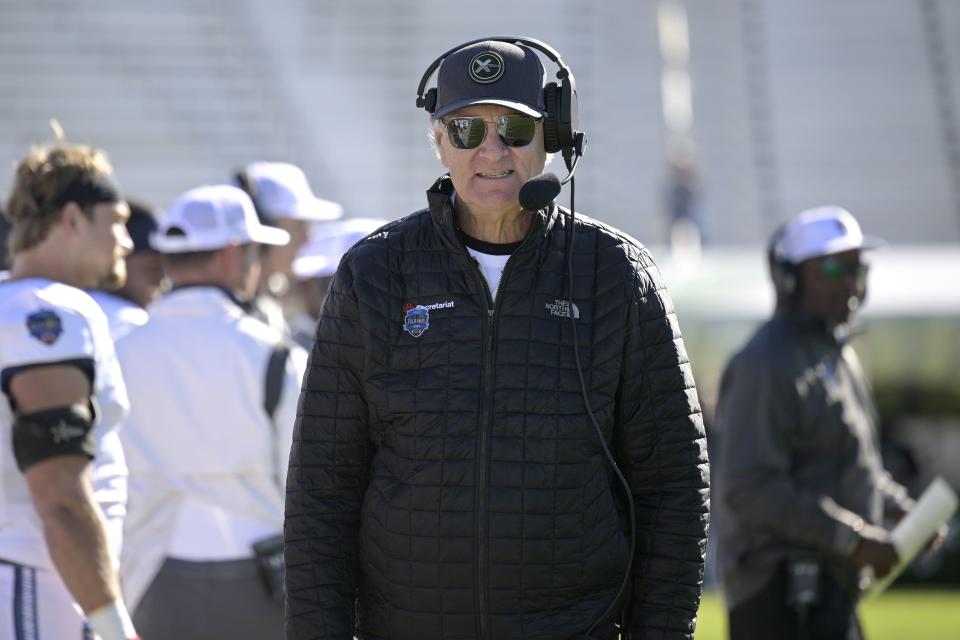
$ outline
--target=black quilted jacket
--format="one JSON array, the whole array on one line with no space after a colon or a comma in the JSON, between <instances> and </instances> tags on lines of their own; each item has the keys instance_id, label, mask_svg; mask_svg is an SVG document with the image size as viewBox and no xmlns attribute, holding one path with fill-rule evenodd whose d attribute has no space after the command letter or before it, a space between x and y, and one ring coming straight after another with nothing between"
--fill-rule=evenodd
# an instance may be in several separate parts
<instances>
[{"instance_id":1,"label":"black quilted jacket","mask_svg":"<svg viewBox=\"0 0 960 640\"><path fill-rule=\"evenodd\" d=\"M444 176L428 192L430 208L390 224L353 247L340 264L320 320L300 401L287 485L286 522L287 638L443 639L580 638L611 604L623 577L630 544L625 499L585 411L572 346L564 263L569 219L555 208L539 213L527 237L506 265L496 300L455 233L450 180ZM630 582L629 607L634 638L692 638L702 576L708 497L706 445L694 382L670 300L650 255L635 240L578 214L574 255L574 300L580 356L593 411L630 484L636 511L636 558Z\"/></svg>"}]
</instances>

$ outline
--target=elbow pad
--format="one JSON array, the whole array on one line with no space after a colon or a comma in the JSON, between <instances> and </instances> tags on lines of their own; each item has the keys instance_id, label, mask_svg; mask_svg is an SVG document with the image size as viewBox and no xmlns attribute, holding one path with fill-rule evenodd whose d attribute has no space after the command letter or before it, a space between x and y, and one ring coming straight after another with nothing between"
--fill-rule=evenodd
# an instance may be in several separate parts
<instances>
[{"instance_id":1,"label":"elbow pad","mask_svg":"<svg viewBox=\"0 0 960 640\"><path fill-rule=\"evenodd\" d=\"M23 472L32 465L50 458L75 454L85 455L92 459L97 453L92 431L92 413L90 408L81 404L74 404L69 406L55 408L17 416L13 424L13 451L19 470Z\"/></svg>"}]
</instances>

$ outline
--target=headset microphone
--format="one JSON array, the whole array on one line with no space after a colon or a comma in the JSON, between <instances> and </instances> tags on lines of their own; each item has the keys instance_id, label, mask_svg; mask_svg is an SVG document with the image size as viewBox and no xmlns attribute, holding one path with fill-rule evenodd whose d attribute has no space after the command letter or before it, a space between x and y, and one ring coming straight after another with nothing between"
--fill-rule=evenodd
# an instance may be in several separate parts
<instances>
[{"instance_id":1,"label":"headset microphone","mask_svg":"<svg viewBox=\"0 0 960 640\"><path fill-rule=\"evenodd\" d=\"M519 203L526 211L537 211L546 207L558 196L561 190L561 183L558 177L552 173L544 173L525 182L519 192Z\"/></svg>"},{"instance_id":2,"label":"headset microphone","mask_svg":"<svg viewBox=\"0 0 960 640\"><path fill-rule=\"evenodd\" d=\"M562 185L568 183L573 177L580 159L585 141L585 135L581 132L575 132L575 147L563 150L564 159L568 167L568 174L562 181L552 172L545 173L534 177L524 183L519 191L519 203L526 211L537 211L546 207L555 200L560 193ZM574 210L571 202L571 212Z\"/></svg>"}]
</instances>

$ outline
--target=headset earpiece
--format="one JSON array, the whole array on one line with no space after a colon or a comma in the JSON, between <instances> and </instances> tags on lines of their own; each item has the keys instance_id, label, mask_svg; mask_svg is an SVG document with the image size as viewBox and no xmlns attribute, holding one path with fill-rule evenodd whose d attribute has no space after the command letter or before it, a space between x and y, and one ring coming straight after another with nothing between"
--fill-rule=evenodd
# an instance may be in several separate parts
<instances>
[{"instance_id":1,"label":"headset earpiece","mask_svg":"<svg viewBox=\"0 0 960 640\"><path fill-rule=\"evenodd\" d=\"M572 75L568 75L558 83L550 82L544 88L544 102L546 109L543 124L545 150L549 153L555 153L565 149L573 148L575 144L576 127L578 126L578 111L577 96Z\"/></svg>"},{"instance_id":2,"label":"headset earpiece","mask_svg":"<svg viewBox=\"0 0 960 640\"><path fill-rule=\"evenodd\" d=\"M436 108L437 94L437 88L431 88L422 96L417 98L417 106L426 110L428 113L433 114Z\"/></svg>"},{"instance_id":3,"label":"headset earpiece","mask_svg":"<svg viewBox=\"0 0 960 640\"><path fill-rule=\"evenodd\" d=\"M777 272L776 278L776 288L786 295L791 296L797 292L798 284L798 280L796 267L790 263L779 261L776 268Z\"/></svg>"},{"instance_id":4,"label":"headset earpiece","mask_svg":"<svg viewBox=\"0 0 960 640\"><path fill-rule=\"evenodd\" d=\"M797 266L790 262L783 259L781 255L779 246L785 230L785 225L781 225L774 232L767 247L767 258L772 280L777 293L789 297L796 295L799 289L799 275Z\"/></svg>"},{"instance_id":5,"label":"headset earpiece","mask_svg":"<svg viewBox=\"0 0 960 640\"><path fill-rule=\"evenodd\" d=\"M269 221L263 213L258 203L257 185L248 175L244 169L240 169L234 172L234 178L236 185L248 195L253 203L259 221L264 224L270 224Z\"/></svg>"},{"instance_id":6,"label":"headset earpiece","mask_svg":"<svg viewBox=\"0 0 960 640\"><path fill-rule=\"evenodd\" d=\"M559 114L560 90L557 83L551 82L546 85L543 90L546 113L543 120L543 127L544 145L546 153L555 153L561 150L559 129L560 125L559 120Z\"/></svg>"},{"instance_id":7,"label":"headset earpiece","mask_svg":"<svg viewBox=\"0 0 960 640\"><path fill-rule=\"evenodd\" d=\"M562 69L558 76L563 76L559 85L557 112L557 135L559 142L559 149L566 149L575 147L575 140L578 124L578 99L573 75Z\"/></svg>"}]
</instances>

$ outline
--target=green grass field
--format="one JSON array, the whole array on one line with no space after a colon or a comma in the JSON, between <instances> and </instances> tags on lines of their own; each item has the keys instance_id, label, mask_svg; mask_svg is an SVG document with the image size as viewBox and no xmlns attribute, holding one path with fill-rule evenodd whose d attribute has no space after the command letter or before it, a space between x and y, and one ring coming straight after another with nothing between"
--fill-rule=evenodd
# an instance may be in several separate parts
<instances>
[{"instance_id":1,"label":"green grass field","mask_svg":"<svg viewBox=\"0 0 960 640\"><path fill-rule=\"evenodd\" d=\"M930 590L900 589L887 592L880 599L864 601L860 608L860 616L867 640L960 640L960 590ZM696 640L727 640L726 617L719 595L715 592L705 592L701 606L697 625Z\"/></svg>"}]
</instances>

